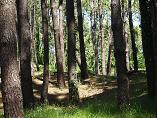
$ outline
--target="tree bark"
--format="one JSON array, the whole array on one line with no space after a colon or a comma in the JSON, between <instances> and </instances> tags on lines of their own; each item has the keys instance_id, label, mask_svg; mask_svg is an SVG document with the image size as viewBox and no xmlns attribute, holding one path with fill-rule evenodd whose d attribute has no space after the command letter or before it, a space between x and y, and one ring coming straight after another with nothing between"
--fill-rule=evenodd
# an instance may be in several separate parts
<instances>
[{"instance_id":1,"label":"tree bark","mask_svg":"<svg viewBox=\"0 0 157 118\"><path fill-rule=\"evenodd\" d=\"M36 71L38 66L38 64L36 52L36 27L35 29L36 23L36 5L35 4L37 3L33 2L32 4L33 4L31 8L32 8L31 11L31 17L30 15L31 19L31 30L32 34L31 32L32 38L31 48L32 52L32 65L31 63L32 67L32 74L34 77L34 71Z\"/></svg>"},{"instance_id":2,"label":"tree bark","mask_svg":"<svg viewBox=\"0 0 157 118\"><path fill-rule=\"evenodd\" d=\"M110 30L109 35L109 44L108 55L107 68L107 73L106 71L108 77L109 75L110 77L111 71L111 60L112 56L111 56L113 48L113 35L112 30Z\"/></svg>"},{"instance_id":3,"label":"tree bark","mask_svg":"<svg viewBox=\"0 0 157 118\"><path fill-rule=\"evenodd\" d=\"M64 8L64 2L63 4L64 0L60 0L59 5L59 29L60 35L60 39L61 43L60 41L61 45L61 48L63 60L63 69L65 69L65 64L64 51L64 24L63 26L64 22L64 14L63 16L64 10L63 12Z\"/></svg>"},{"instance_id":4,"label":"tree bark","mask_svg":"<svg viewBox=\"0 0 157 118\"><path fill-rule=\"evenodd\" d=\"M4 117L7 118L23 118L24 116L23 109L23 105L22 100L23 102L21 88L21 84L19 76L19 65L17 55L17 40L16 21L16 17L17 19L16 12L16 1L14 0L1 0L0 3L0 40L0 55L1 59L0 61L1 69L2 89L2 97L4 108Z\"/></svg>"},{"instance_id":5,"label":"tree bark","mask_svg":"<svg viewBox=\"0 0 157 118\"><path fill-rule=\"evenodd\" d=\"M99 53L98 47L99 43L98 45L99 41L97 39L97 29L96 31L97 27L97 23L96 20L97 14L96 3L97 5L96 0L91 0L91 36L93 44L94 53L95 57L94 55L95 63L95 74L100 74L99 65L99 56L98 52Z\"/></svg>"},{"instance_id":6,"label":"tree bark","mask_svg":"<svg viewBox=\"0 0 157 118\"><path fill-rule=\"evenodd\" d=\"M138 71L138 63L137 54L137 50L135 38L135 34L134 29L132 16L132 12L131 8L132 10L132 5L130 4L132 4L131 0L128 0L128 4L129 14L129 20L130 32L131 38L132 48L132 52L134 64L134 71Z\"/></svg>"},{"instance_id":7,"label":"tree bark","mask_svg":"<svg viewBox=\"0 0 157 118\"><path fill-rule=\"evenodd\" d=\"M105 75L106 75L106 69L105 54L105 47L104 34L103 19L103 15L102 8L103 10L102 5L103 0L102 2L102 0L98 0L98 4L99 18L99 39L101 42L101 48L102 62L102 74Z\"/></svg>"},{"instance_id":8,"label":"tree bark","mask_svg":"<svg viewBox=\"0 0 157 118\"><path fill-rule=\"evenodd\" d=\"M146 70L147 80L148 90L148 94L152 96L155 96L155 78L154 80L155 76L154 67L153 50L153 38L152 34L153 36L151 25L151 19L150 19L151 17L150 2L149 0L143 1L144 0L139 0L140 5L141 21L142 38L143 52L145 60Z\"/></svg>"},{"instance_id":9,"label":"tree bark","mask_svg":"<svg viewBox=\"0 0 157 118\"><path fill-rule=\"evenodd\" d=\"M127 71L131 70L130 69L130 63L129 58L130 54L129 56L129 50L128 37L127 28L128 30L127 25L128 27L127 20L127 14L128 14L126 10L127 8L126 7L128 6L125 6L125 1L123 0L121 0L122 4L122 14L123 28L123 36L125 43L126 47L125 52L126 50L126 63Z\"/></svg>"},{"instance_id":10,"label":"tree bark","mask_svg":"<svg viewBox=\"0 0 157 118\"><path fill-rule=\"evenodd\" d=\"M78 89L76 85L77 84L76 75L75 70L76 72L76 55L75 51L76 49L76 45L75 28L75 24L74 7L74 0L66 0L66 6L67 20L68 36L68 76L69 82L68 80L69 88L69 99L70 103L75 104L77 104L79 102L79 98Z\"/></svg>"},{"instance_id":11,"label":"tree bark","mask_svg":"<svg viewBox=\"0 0 157 118\"><path fill-rule=\"evenodd\" d=\"M48 103L48 97L47 99L48 95L48 91L49 75L49 48L48 33L48 9L47 0L41 0L41 4L42 16L42 26L43 34L44 50L44 63L43 78L43 88L41 96L41 101L44 103Z\"/></svg>"},{"instance_id":12,"label":"tree bark","mask_svg":"<svg viewBox=\"0 0 157 118\"><path fill-rule=\"evenodd\" d=\"M126 74L127 69L126 68L126 54L125 49L126 47L125 42L123 36L123 23L121 17L121 9L120 0L111 0L111 24L113 33L114 45L114 54L116 61L117 80L118 87L118 91L117 95L118 103L119 108L122 109L128 106L129 104L129 82L128 78Z\"/></svg>"},{"instance_id":13,"label":"tree bark","mask_svg":"<svg viewBox=\"0 0 157 118\"><path fill-rule=\"evenodd\" d=\"M20 73L22 89L23 99L23 103L24 107L31 107L34 103L33 89L32 84L31 67L31 35L29 22L28 15L27 0L17 0L18 20L18 33L20 45Z\"/></svg>"},{"instance_id":14,"label":"tree bark","mask_svg":"<svg viewBox=\"0 0 157 118\"><path fill-rule=\"evenodd\" d=\"M63 88L65 87L64 72L64 53L63 51L65 50L61 49L65 47L63 46L62 46L64 41L63 40L62 36L60 35L64 35L60 32L60 27L59 22L60 24L59 19L60 21L58 13L56 0L51 0L51 2L52 15L53 23L54 34L55 44L56 57L57 69L57 79L59 87Z\"/></svg>"},{"instance_id":15,"label":"tree bark","mask_svg":"<svg viewBox=\"0 0 157 118\"><path fill-rule=\"evenodd\" d=\"M88 72L86 60L85 49L84 39L84 35L83 30L84 32L83 28L83 24L82 9L82 5L81 0L77 0L77 6L78 20L78 25L79 39L80 47L81 61L81 67L80 65L81 69L81 79L84 80L88 78Z\"/></svg>"},{"instance_id":16,"label":"tree bark","mask_svg":"<svg viewBox=\"0 0 157 118\"><path fill-rule=\"evenodd\" d=\"M155 75L154 79L155 87L155 96L156 94L157 95L157 0L150 0L151 8L151 16L152 20L151 18L152 24L151 25L153 36L153 52L154 64L153 62L154 66L154 70L155 74L153 75ZM157 108L156 110L156 118L157 116ZM156 96L155 100L156 101L157 100L157 96ZM156 104L157 106L157 101Z\"/></svg>"},{"instance_id":17,"label":"tree bark","mask_svg":"<svg viewBox=\"0 0 157 118\"><path fill-rule=\"evenodd\" d=\"M40 71L39 63L40 61L40 52L39 54L40 50L40 28L39 24L36 24L36 42L35 46L36 50L36 54L37 58L36 56L37 61L36 66L38 67L36 67L38 72L39 71Z\"/></svg>"}]
</instances>

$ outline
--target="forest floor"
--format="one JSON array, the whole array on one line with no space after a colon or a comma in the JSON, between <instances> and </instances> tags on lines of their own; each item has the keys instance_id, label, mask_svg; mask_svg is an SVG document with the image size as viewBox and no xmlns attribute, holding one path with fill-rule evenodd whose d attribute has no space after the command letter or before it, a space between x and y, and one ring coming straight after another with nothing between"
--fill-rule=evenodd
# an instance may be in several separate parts
<instances>
[{"instance_id":1,"label":"forest floor","mask_svg":"<svg viewBox=\"0 0 157 118\"><path fill-rule=\"evenodd\" d=\"M78 88L80 100L80 104L81 103L85 100L90 98L94 98L94 96L96 96L105 92L106 91L112 90L112 89L116 88L116 81L112 78L114 80L110 80L109 83L106 77L100 75L98 76L91 76L83 82L85 84L82 84L78 83ZM67 78L65 75L66 84L66 88L64 88L60 89L57 85L56 77L52 76L51 77L49 81L48 97L49 103L50 104L67 105L68 103L68 84ZM35 97L37 102L40 102L40 98L43 80L42 82L42 76L38 75L33 79L34 95Z\"/></svg>"},{"instance_id":2,"label":"forest floor","mask_svg":"<svg viewBox=\"0 0 157 118\"><path fill-rule=\"evenodd\" d=\"M155 110L154 99L149 97L147 94L147 88L145 74L143 73L134 73L136 74L132 74L129 76L130 82L130 108L122 112L117 108L117 104L116 97L117 91L116 78L114 77L109 77L107 78L103 76L97 76L91 75L88 79L84 81L85 85L79 84L78 83L78 87L80 99L80 103L78 106L74 106L68 105L68 88L63 89L59 89L57 85L57 82L55 76L51 76L51 78L49 82L49 88L48 95L49 105L38 105L33 109L25 111L25 117L28 118L155 118ZM37 104L41 103L40 102L40 97L42 86L42 76L41 74L37 74L33 79L33 84L35 100ZM67 82L66 80L66 84L67 86Z\"/></svg>"},{"instance_id":3,"label":"forest floor","mask_svg":"<svg viewBox=\"0 0 157 118\"><path fill-rule=\"evenodd\" d=\"M26 118L80 118L155 118L155 110L154 99L149 97L147 94L147 86L146 82L145 73L135 73L129 75L130 85L130 108L123 112L119 111L117 107L117 102L116 97L117 91L116 78L114 77L109 77L107 78L103 76L95 76L91 75L88 80L84 80L85 85L79 84L78 83L78 87L80 99L80 103L78 106L74 106L68 105L68 88L64 89L59 89L57 86L56 78L53 76L51 76L49 87L48 97L50 105L43 106L39 106L32 111L26 111ZM36 99L39 103L40 98L40 94L42 82L42 76L35 76L37 77L33 79L34 87L34 94ZM67 85L67 80L66 83Z\"/></svg>"}]
</instances>

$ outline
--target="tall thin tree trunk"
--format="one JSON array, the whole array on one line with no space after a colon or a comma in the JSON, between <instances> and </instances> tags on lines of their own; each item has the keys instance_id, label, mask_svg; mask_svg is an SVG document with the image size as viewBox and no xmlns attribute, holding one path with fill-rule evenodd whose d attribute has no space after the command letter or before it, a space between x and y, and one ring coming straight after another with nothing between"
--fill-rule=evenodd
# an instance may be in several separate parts
<instances>
[{"instance_id":1,"label":"tall thin tree trunk","mask_svg":"<svg viewBox=\"0 0 157 118\"><path fill-rule=\"evenodd\" d=\"M123 0L121 0L122 8L122 14L123 28L123 36L125 43L126 47L125 52L126 50L126 63L127 71L131 70L130 69L130 65L129 56L129 48L128 39L127 26L128 26L127 21L127 14L126 9L127 9L125 5L125 1Z\"/></svg>"},{"instance_id":2,"label":"tall thin tree trunk","mask_svg":"<svg viewBox=\"0 0 157 118\"><path fill-rule=\"evenodd\" d=\"M35 29L36 23L36 8L35 1L31 4L33 4L31 8L32 8L31 11L31 25L32 39L31 47L32 53L32 65L31 63L32 67L32 75L34 75L34 71L38 69L36 69L34 68L38 66L36 51L36 41L35 43L36 39L36 34L35 36L36 32L36 27Z\"/></svg>"},{"instance_id":3,"label":"tall thin tree trunk","mask_svg":"<svg viewBox=\"0 0 157 118\"><path fill-rule=\"evenodd\" d=\"M4 117L7 118L23 118L24 116L22 98L21 84L19 76L19 65L17 55L17 40L16 21L16 17L17 19L16 12L16 0L0 0L0 55L1 61L0 59L1 70L2 90L2 97L4 109Z\"/></svg>"},{"instance_id":4,"label":"tall thin tree trunk","mask_svg":"<svg viewBox=\"0 0 157 118\"><path fill-rule=\"evenodd\" d=\"M39 24L36 24L36 41L35 48L36 52L35 52L37 57L36 58L37 61L36 66L38 72L40 70L39 63L40 58L39 60L40 56L39 58L40 53L39 55L40 47L40 28Z\"/></svg>"},{"instance_id":5,"label":"tall thin tree trunk","mask_svg":"<svg viewBox=\"0 0 157 118\"><path fill-rule=\"evenodd\" d=\"M107 72L107 76L110 76L111 72L111 60L112 56L111 56L113 48L113 35L112 30L110 30L109 35L109 44L108 55L107 68L106 72L107 70L106 74Z\"/></svg>"},{"instance_id":6,"label":"tall thin tree trunk","mask_svg":"<svg viewBox=\"0 0 157 118\"><path fill-rule=\"evenodd\" d=\"M48 91L49 75L49 48L48 33L48 9L47 0L41 0L42 17L42 26L43 34L44 50L44 63L43 78L43 88L41 96L41 101L44 103L48 103Z\"/></svg>"},{"instance_id":7,"label":"tall thin tree trunk","mask_svg":"<svg viewBox=\"0 0 157 118\"><path fill-rule=\"evenodd\" d=\"M102 2L102 0L98 0L98 4L99 16L99 25L100 23L99 28L99 39L101 42L101 48L102 62L102 74L105 75L106 75L106 69L105 54L105 47L104 34L103 19L103 15L102 8L103 10L102 5L103 0Z\"/></svg>"},{"instance_id":8,"label":"tall thin tree trunk","mask_svg":"<svg viewBox=\"0 0 157 118\"><path fill-rule=\"evenodd\" d=\"M88 72L86 60L85 50L84 37L83 28L83 24L82 9L82 5L81 0L77 0L77 5L78 19L78 25L79 37L80 47L81 61L81 77L83 81L85 79L88 78Z\"/></svg>"},{"instance_id":9,"label":"tall thin tree trunk","mask_svg":"<svg viewBox=\"0 0 157 118\"><path fill-rule=\"evenodd\" d=\"M95 63L95 74L100 74L99 67L99 56L98 51L99 53L98 48L99 43L98 45L99 41L97 39L97 29L96 31L97 27L97 21L96 23L97 14L96 3L97 5L96 0L91 0L91 29L92 33L91 36L92 34L92 39L94 51L94 53L95 57L94 55Z\"/></svg>"},{"instance_id":10,"label":"tall thin tree trunk","mask_svg":"<svg viewBox=\"0 0 157 118\"><path fill-rule=\"evenodd\" d=\"M148 94L152 96L155 96L155 78L154 80L155 76L154 67L153 50L153 41L151 25L151 19L150 19L151 17L150 2L149 0L143 1L144 0L139 0L140 7L141 19L141 25L142 35L142 39L143 51L145 60L146 70L147 80L148 90Z\"/></svg>"},{"instance_id":11,"label":"tall thin tree trunk","mask_svg":"<svg viewBox=\"0 0 157 118\"><path fill-rule=\"evenodd\" d=\"M128 0L128 4L129 14L129 19L130 33L131 37L132 49L133 54L132 52L133 55L134 67L135 72L136 71L138 71L138 64L137 53L137 49L135 39L135 35L133 23L132 14L132 9L131 11L132 7L132 3L131 0Z\"/></svg>"},{"instance_id":12,"label":"tall thin tree trunk","mask_svg":"<svg viewBox=\"0 0 157 118\"><path fill-rule=\"evenodd\" d=\"M155 72L154 70L155 74L153 75L155 75L154 79L155 87L155 93L156 97L155 98L155 102L157 100L157 0L150 0L151 8L151 16L152 20L151 18L152 23L151 28L152 28L153 38L153 50L154 64L153 62L154 66L153 65ZM156 110L156 118L157 116L157 108ZM156 103L156 109L157 107L157 102L154 103Z\"/></svg>"},{"instance_id":13,"label":"tall thin tree trunk","mask_svg":"<svg viewBox=\"0 0 157 118\"><path fill-rule=\"evenodd\" d=\"M64 52L64 24L63 26L64 22L64 18L63 11L64 13L63 8L63 4L64 0L60 0L59 7L59 27L60 39L61 49L62 53L61 51L62 55L63 61L63 70L65 67L64 68L65 65Z\"/></svg>"},{"instance_id":14,"label":"tall thin tree trunk","mask_svg":"<svg viewBox=\"0 0 157 118\"><path fill-rule=\"evenodd\" d=\"M76 55L75 51L76 49L76 45L75 28L75 24L74 7L74 0L66 0L66 6L67 20L68 36L68 76L69 82L68 80L69 88L69 101L73 104L77 104L79 102L79 98L78 89L76 85L77 83L76 74L75 70L76 72Z\"/></svg>"},{"instance_id":15,"label":"tall thin tree trunk","mask_svg":"<svg viewBox=\"0 0 157 118\"><path fill-rule=\"evenodd\" d=\"M60 21L59 23L59 16L57 8L57 2L55 0L51 0L51 2L52 15L53 23L54 34L55 44L56 57L57 69L57 79L59 87L65 87L64 72L64 61L63 56L64 58L63 48L62 50L63 46L62 46L63 44L63 37L61 40L60 35L60 31L59 27L60 29L59 25Z\"/></svg>"},{"instance_id":16,"label":"tall thin tree trunk","mask_svg":"<svg viewBox=\"0 0 157 118\"><path fill-rule=\"evenodd\" d=\"M129 81L126 74L127 69L126 68L126 54L125 50L126 46L123 36L123 23L121 17L121 9L120 0L111 0L111 24L113 33L114 45L114 53L116 61L117 80L118 87L118 91L117 96L119 109L120 108L122 109L128 106L126 105L129 105Z\"/></svg>"},{"instance_id":17,"label":"tall thin tree trunk","mask_svg":"<svg viewBox=\"0 0 157 118\"><path fill-rule=\"evenodd\" d=\"M18 20L18 34L20 42L20 73L22 89L23 99L23 103L24 107L30 107L34 104L33 89L32 84L31 67L31 35L29 21L28 17L27 0L17 0Z\"/></svg>"}]
</instances>

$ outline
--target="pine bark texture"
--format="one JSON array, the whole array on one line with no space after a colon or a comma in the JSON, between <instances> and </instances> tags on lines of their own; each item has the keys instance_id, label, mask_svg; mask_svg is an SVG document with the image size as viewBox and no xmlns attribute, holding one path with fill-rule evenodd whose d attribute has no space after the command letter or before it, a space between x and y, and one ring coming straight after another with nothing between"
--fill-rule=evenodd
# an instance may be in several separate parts
<instances>
[{"instance_id":1,"label":"pine bark texture","mask_svg":"<svg viewBox=\"0 0 157 118\"><path fill-rule=\"evenodd\" d=\"M29 21L28 17L28 13L27 0L17 0L18 20L18 33L20 45L20 73L22 89L23 99L23 103L24 107L30 107L34 104L33 89L32 84L31 67L31 35Z\"/></svg>"},{"instance_id":2,"label":"pine bark texture","mask_svg":"<svg viewBox=\"0 0 157 118\"><path fill-rule=\"evenodd\" d=\"M157 95L157 4L157 0L150 0L151 8L151 15L152 21L151 19L152 23L151 26L153 34L153 50L154 48L153 52L154 64L153 62L154 66L154 70L155 74L154 80L155 86L155 95ZM157 96L155 98L155 102L157 100ZM156 118L157 116L157 108L156 110ZM157 102L154 103L156 103L157 106Z\"/></svg>"},{"instance_id":3,"label":"pine bark texture","mask_svg":"<svg viewBox=\"0 0 157 118\"><path fill-rule=\"evenodd\" d=\"M23 101L21 89L21 84L19 76L19 65L17 57L17 40L16 21L16 17L17 19L16 12L16 1L14 0L0 0L0 55L1 59L0 61L1 69L2 89L2 97L4 108L4 117L7 118L23 118L24 116L23 109L23 105L22 101Z\"/></svg>"},{"instance_id":4,"label":"pine bark texture","mask_svg":"<svg viewBox=\"0 0 157 118\"><path fill-rule=\"evenodd\" d=\"M81 67L80 65L81 69L81 79L83 80L88 78L88 72L86 59L85 50L84 35L83 24L82 9L82 5L81 0L77 0L77 6L78 20L78 26L79 38L80 48L81 62Z\"/></svg>"},{"instance_id":5,"label":"pine bark texture","mask_svg":"<svg viewBox=\"0 0 157 118\"><path fill-rule=\"evenodd\" d=\"M113 35L112 30L110 30L109 35L109 45L108 54L107 67L106 72L107 76L110 76L111 72L111 60L112 56L110 55L112 55L113 47Z\"/></svg>"},{"instance_id":6,"label":"pine bark texture","mask_svg":"<svg viewBox=\"0 0 157 118\"><path fill-rule=\"evenodd\" d=\"M75 29L75 25L74 8L74 0L66 0L66 6L67 20L68 36L68 76L69 82L68 80L69 88L69 99L70 103L75 104L77 104L79 102L79 98L78 89L76 85L77 84L76 75L76 55L75 51L76 49L76 44Z\"/></svg>"},{"instance_id":7,"label":"pine bark texture","mask_svg":"<svg viewBox=\"0 0 157 118\"><path fill-rule=\"evenodd\" d=\"M126 63L127 71L131 70L130 69L129 53L129 47L128 36L128 32L127 31L128 27L126 26L128 26L127 22L127 18L128 16L127 15L128 13L126 9L127 9L127 6L125 4L125 0L121 0L122 8L121 7L122 11L122 15L123 27L123 37L125 42L126 48L125 47L126 55Z\"/></svg>"},{"instance_id":8,"label":"pine bark texture","mask_svg":"<svg viewBox=\"0 0 157 118\"><path fill-rule=\"evenodd\" d=\"M155 96L155 78L154 80L155 76L154 64L153 51L153 35L151 25L151 16L150 1L148 0L142 1L144 0L139 0L140 7L141 19L141 25L142 35L142 39L143 51L145 60L146 70L147 80L148 90L148 94L152 96Z\"/></svg>"},{"instance_id":9,"label":"pine bark texture","mask_svg":"<svg viewBox=\"0 0 157 118\"><path fill-rule=\"evenodd\" d=\"M41 101L44 103L48 103L48 92L49 76L49 47L48 32L48 9L47 0L41 0L41 4L42 16L42 26L43 34L44 50L44 63L43 78L43 88L41 96Z\"/></svg>"},{"instance_id":10,"label":"pine bark texture","mask_svg":"<svg viewBox=\"0 0 157 118\"><path fill-rule=\"evenodd\" d=\"M93 44L94 53L95 65L95 74L100 74L99 65L99 51L98 46L99 48L99 42L97 38L97 21L96 23L97 14L96 3L97 5L96 0L91 0L91 36Z\"/></svg>"},{"instance_id":11,"label":"pine bark texture","mask_svg":"<svg viewBox=\"0 0 157 118\"><path fill-rule=\"evenodd\" d=\"M105 46L104 33L103 18L103 7L102 6L103 0L98 0L98 6L99 20L99 40L101 43L101 53L102 67L102 75L106 75L106 68L105 53Z\"/></svg>"},{"instance_id":12,"label":"pine bark texture","mask_svg":"<svg viewBox=\"0 0 157 118\"><path fill-rule=\"evenodd\" d=\"M127 107L128 104L129 106L129 82L128 78L126 74L127 69L126 68L126 55L125 48L126 48L124 39L123 38L123 25L121 17L121 9L120 0L111 0L111 24L113 33L114 45L114 54L116 61L117 80L118 87L118 91L117 95L118 103L119 108L123 108Z\"/></svg>"},{"instance_id":13,"label":"pine bark texture","mask_svg":"<svg viewBox=\"0 0 157 118\"><path fill-rule=\"evenodd\" d=\"M58 11L57 6L58 8L56 0L51 0L52 17L53 23L54 34L55 44L56 57L57 69L57 79L59 87L63 88L65 87L64 72L64 53L63 51L65 50L61 49L65 47L61 46L64 44L63 38L61 38L63 34L61 34L60 29L61 28L59 24L60 24L59 19L60 21Z\"/></svg>"},{"instance_id":14,"label":"pine bark texture","mask_svg":"<svg viewBox=\"0 0 157 118\"><path fill-rule=\"evenodd\" d=\"M133 24L132 11L132 1L130 0L128 0L128 4L129 14L129 19L130 33L131 37L132 51L134 66L134 71L138 71L138 63L137 54L137 50L135 36L134 28Z\"/></svg>"},{"instance_id":15,"label":"pine bark texture","mask_svg":"<svg viewBox=\"0 0 157 118\"><path fill-rule=\"evenodd\" d=\"M30 15L31 19L31 32L32 38L31 36L32 40L31 44L32 58L32 65L31 63L32 67L32 74L34 77L34 72L39 69L37 69L38 65L38 64L36 52L36 26L35 28L36 24L36 7L35 2L32 2L33 6L32 4L31 11L31 17Z\"/></svg>"}]
</instances>

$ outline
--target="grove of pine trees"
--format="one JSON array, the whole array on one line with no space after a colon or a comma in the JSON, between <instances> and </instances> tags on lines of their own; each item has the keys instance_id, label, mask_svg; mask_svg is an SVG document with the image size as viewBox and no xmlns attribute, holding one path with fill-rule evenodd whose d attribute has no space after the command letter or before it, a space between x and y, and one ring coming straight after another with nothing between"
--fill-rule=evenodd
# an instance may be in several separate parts
<instances>
[{"instance_id":1,"label":"grove of pine trees","mask_svg":"<svg viewBox=\"0 0 157 118\"><path fill-rule=\"evenodd\" d=\"M36 106L40 105L44 110L45 106L53 107L56 103L62 110L62 105L68 109L72 106L71 112L76 107L79 109L84 108L85 103L95 99L96 104L100 106L98 114L103 114L100 118L104 117L105 111L110 109L110 104L116 108L119 112L111 112L111 115L115 118L114 114L121 114L128 110L131 114L131 109L135 103L141 101L140 110L141 114L146 113L144 104L148 105L150 101L155 105L151 106L153 113L151 111L151 116L157 117L156 101L157 91L157 5L157 0L98 0L0 0L0 76L1 80L0 84L1 88L2 109L0 112L4 118L21 118L28 117L27 112L35 111ZM108 105L108 109L99 103L101 100ZM116 99L116 105L108 96ZM95 116L98 112L94 112L91 117ZM100 89L104 92L94 92ZM112 102L107 104L106 99ZM54 118L53 111L50 117ZM139 92L143 92L138 96ZM88 117L83 115L80 117ZM30 116L34 118L38 116ZM133 118L140 116L132 116ZM61 115L65 115L63 112Z\"/></svg>"}]
</instances>

